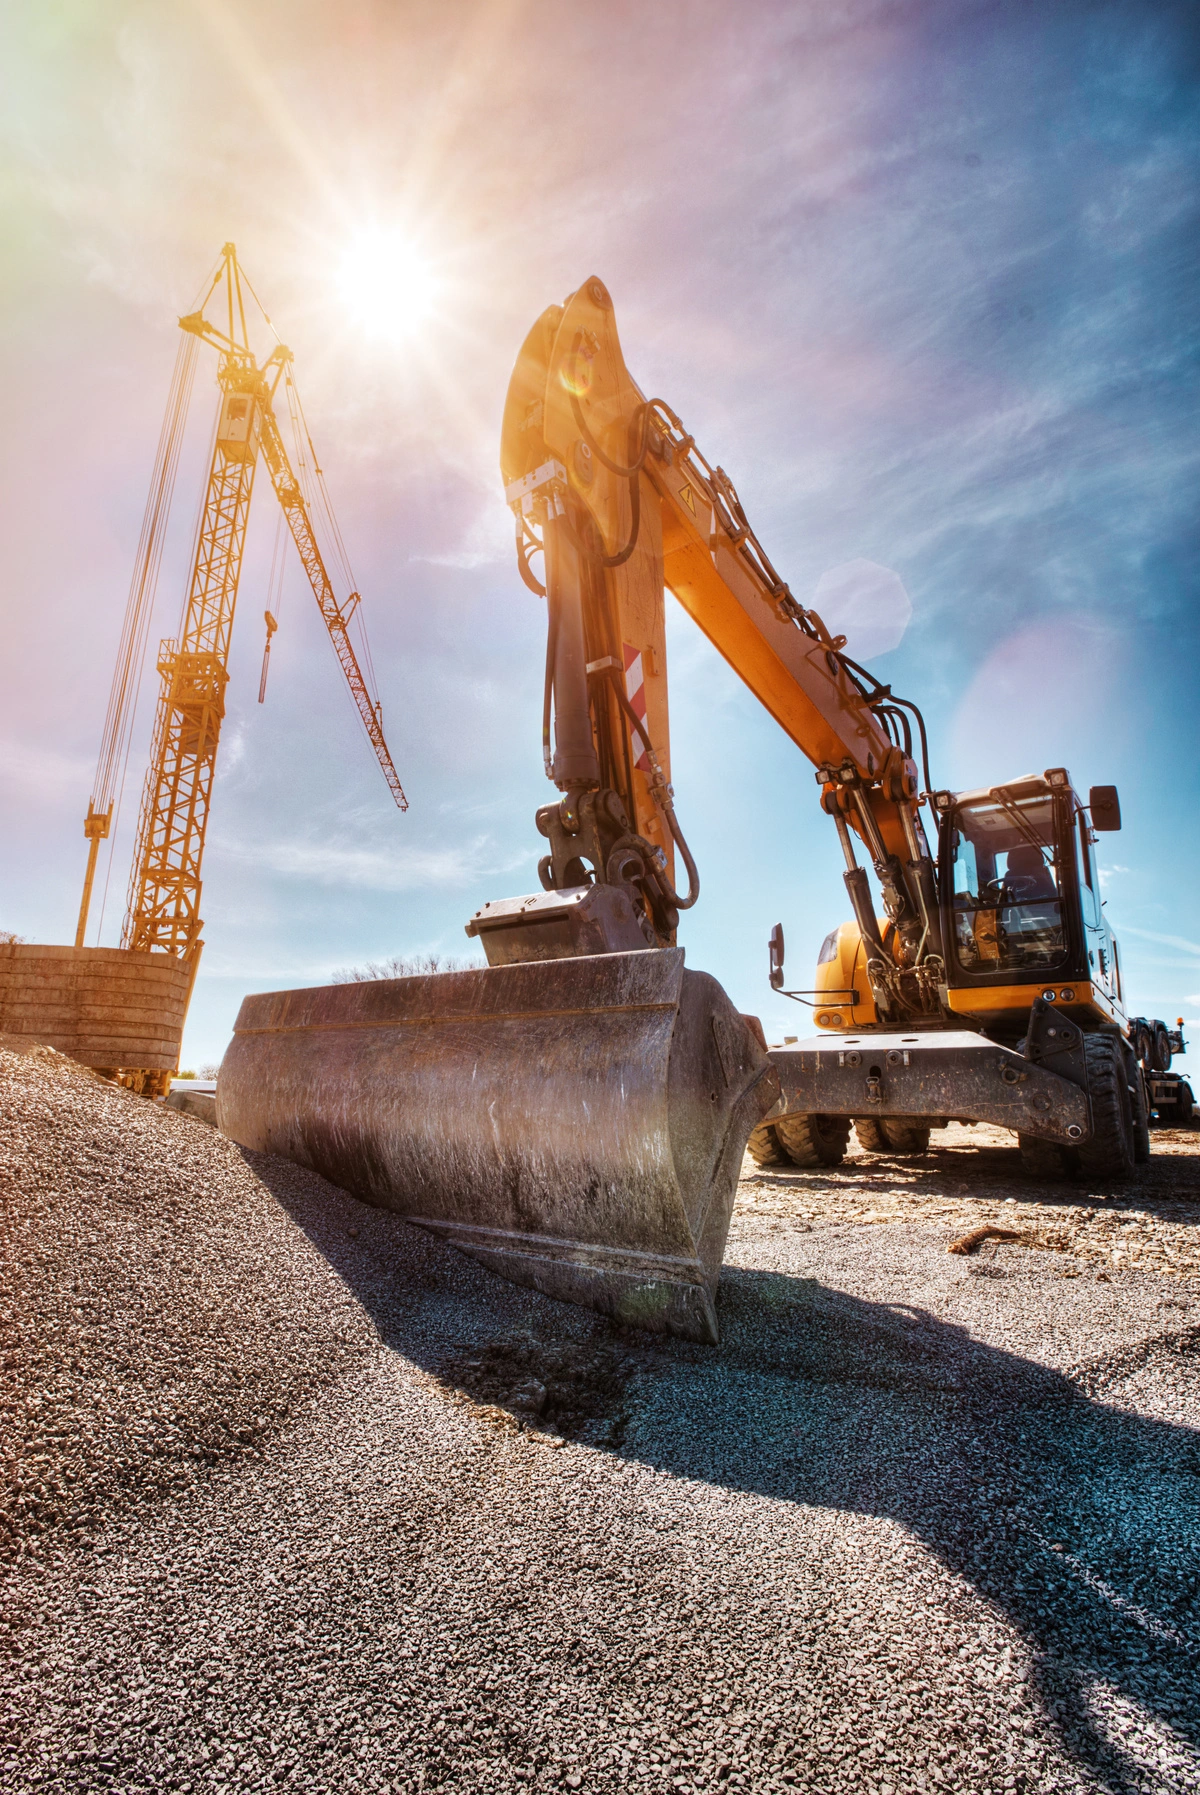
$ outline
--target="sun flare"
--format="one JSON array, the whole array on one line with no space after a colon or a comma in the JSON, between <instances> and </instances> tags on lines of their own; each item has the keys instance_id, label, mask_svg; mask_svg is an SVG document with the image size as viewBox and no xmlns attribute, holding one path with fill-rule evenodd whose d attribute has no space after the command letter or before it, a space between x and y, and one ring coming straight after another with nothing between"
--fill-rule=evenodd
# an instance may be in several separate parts
<instances>
[{"instance_id":1,"label":"sun flare","mask_svg":"<svg viewBox=\"0 0 1200 1795\"><path fill-rule=\"evenodd\" d=\"M375 227L362 231L346 245L336 272L337 289L352 324L371 337L404 340L432 315L441 290L441 282L426 251L401 230Z\"/></svg>"}]
</instances>

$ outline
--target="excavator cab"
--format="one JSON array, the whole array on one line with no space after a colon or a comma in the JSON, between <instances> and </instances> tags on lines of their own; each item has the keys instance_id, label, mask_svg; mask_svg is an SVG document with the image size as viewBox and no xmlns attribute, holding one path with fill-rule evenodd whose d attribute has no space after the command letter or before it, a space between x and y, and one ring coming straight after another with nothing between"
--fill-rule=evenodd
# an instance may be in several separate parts
<instances>
[{"instance_id":1,"label":"excavator cab","mask_svg":"<svg viewBox=\"0 0 1200 1795\"><path fill-rule=\"evenodd\" d=\"M1116 787L1093 787L1085 806L1062 767L997 786L958 793L939 791L929 794L936 829L938 903L945 974L933 1004L898 1018L918 1027L941 1026L961 1017L996 1040L1014 1044L1026 1035L1031 1006L1039 997L1087 1026L1124 1026L1119 949L1104 915L1095 856L1096 830L1121 827ZM862 931L854 920L828 933L819 953L814 991L817 1027L830 1030L884 1027L865 975ZM876 919L881 940L901 953L888 917ZM779 989L784 981L773 945L771 981Z\"/></svg>"},{"instance_id":2,"label":"excavator cab","mask_svg":"<svg viewBox=\"0 0 1200 1795\"><path fill-rule=\"evenodd\" d=\"M1106 1178L1127 1176L1148 1153L1146 1094L1125 1015L1118 945L1104 915L1095 855L1096 833L1121 828L1116 787L1093 786L1085 806L1064 767L995 786L966 792L935 791L928 794L936 824L938 904L944 978L932 1003L890 1017L881 1014L864 971L870 950L857 919L829 933L820 951L814 1000L818 1037L772 1053L784 1088L780 1110L751 1137L751 1150L759 1160L811 1164L811 1141L848 1116L870 1152L920 1152L946 1116L997 1123L1016 1132L1027 1170L1046 1179L1082 1171ZM902 961L904 950L887 918L877 920L878 939ZM772 982L783 982L772 947Z\"/></svg>"},{"instance_id":3,"label":"excavator cab","mask_svg":"<svg viewBox=\"0 0 1200 1795\"><path fill-rule=\"evenodd\" d=\"M939 870L947 960L946 1008L952 1015L969 1017L995 1039L1013 1043L1026 1035L1031 1005L1038 995L1085 1026L1124 1025L1118 948L1103 913L1095 855L1094 813L1110 828L1120 820L1115 788L1094 788L1088 807L1079 798L1064 767L983 790L935 794L940 839Z\"/></svg>"}]
</instances>

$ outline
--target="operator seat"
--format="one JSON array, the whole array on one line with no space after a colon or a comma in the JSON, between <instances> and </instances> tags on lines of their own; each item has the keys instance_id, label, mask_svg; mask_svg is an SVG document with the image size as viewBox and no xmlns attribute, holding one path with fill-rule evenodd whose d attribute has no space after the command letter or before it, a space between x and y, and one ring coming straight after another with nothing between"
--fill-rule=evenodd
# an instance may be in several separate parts
<instances>
[{"instance_id":1,"label":"operator seat","mask_svg":"<svg viewBox=\"0 0 1200 1795\"><path fill-rule=\"evenodd\" d=\"M1055 899L1058 895L1051 870L1046 864L1040 849L1032 844L1024 844L1010 849L1004 883L1010 888L1013 902L1035 902Z\"/></svg>"}]
</instances>

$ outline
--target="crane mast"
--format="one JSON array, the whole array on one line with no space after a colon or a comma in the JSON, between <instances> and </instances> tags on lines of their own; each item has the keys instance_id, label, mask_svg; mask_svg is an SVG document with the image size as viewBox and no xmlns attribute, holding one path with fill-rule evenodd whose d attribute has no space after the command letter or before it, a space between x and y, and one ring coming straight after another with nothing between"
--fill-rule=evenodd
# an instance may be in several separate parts
<instances>
[{"instance_id":1,"label":"crane mast","mask_svg":"<svg viewBox=\"0 0 1200 1795\"><path fill-rule=\"evenodd\" d=\"M259 411L267 384L249 356L232 350L223 356L218 375L222 402L181 635L161 645L157 668L162 681L133 863L121 946L137 950L162 950L191 961L201 950L201 865L228 678L229 649L257 459Z\"/></svg>"}]
</instances>

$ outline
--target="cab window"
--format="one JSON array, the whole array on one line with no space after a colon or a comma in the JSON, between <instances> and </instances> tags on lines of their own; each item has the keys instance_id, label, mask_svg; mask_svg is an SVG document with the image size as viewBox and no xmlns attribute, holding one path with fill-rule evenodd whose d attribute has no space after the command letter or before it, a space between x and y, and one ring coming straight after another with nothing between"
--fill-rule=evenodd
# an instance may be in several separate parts
<instances>
[{"instance_id":1,"label":"cab window","mask_svg":"<svg viewBox=\"0 0 1200 1795\"><path fill-rule=\"evenodd\" d=\"M1094 929L1101 926L1099 893L1097 889L1097 878L1087 815L1080 809L1077 817L1079 884L1084 919L1087 926Z\"/></svg>"},{"instance_id":2,"label":"cab window","mask_svg":"<svg viewBox=\"0 0 1200 1795\"><path fill-rule=\"evenodd\" d=\"M1079 835L1080 857L1080 865L1083 879L1089 889L1093 889L1093 878L1091 866L1090 841L1090 834L1087 819L1084 811L1080 809L1077 820Z\"/></svg>"},{"instance_id":3,"label":"cab window","mask_svg":"<svg viewBox=\"0 0 1200 1795\"><path fill-rule=\"evenodd\" d=\"M953 946L961 970L975 974L1048 970L1064 961L1066 949L1058 864L1054 849L1053 804L1048 796L1007 805L990 800L957 808L950 836L953 855Z\"/></svg>"},{"instance_id":4,"label":"cab window","mask_svg":"<svg viewBox=\"0 0 1200 1795\"><path fill-rule=\"evenodd\" d=\"M837 956L838 946L839 928L835 928L825 937L818 954L817 965L827 964L835 960Z\"/></svg>"}]
</instances>

